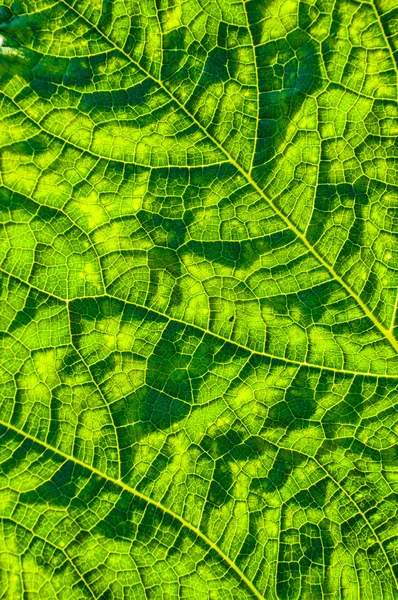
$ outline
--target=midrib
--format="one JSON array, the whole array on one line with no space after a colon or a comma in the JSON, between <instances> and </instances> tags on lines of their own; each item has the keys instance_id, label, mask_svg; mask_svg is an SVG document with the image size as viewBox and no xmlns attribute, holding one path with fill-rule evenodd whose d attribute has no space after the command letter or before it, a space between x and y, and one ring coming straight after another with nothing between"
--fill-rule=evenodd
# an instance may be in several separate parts
<instances>
[{"instance_id":1,"label":"midrib","mask_svg":"<svg viewBox=\"0 0 398 600\"><path fill-rule=\"evenodd\" d=\"M85 21L88 26L95 29L99 36L106 40L113 48L123 54L127 60L143 73L147 77L153 80L180 108L196 125L219 150L225 155L227 159L257 192L271 207L274 211L302 242L316 259L326 268L331 275L347 292L357 303L366 315L383 335L398 354L398 342L391 331L383 325L361 299L359 295L338 275L334 269L310 243L305 236L275 204L264 192L258 185L249 173L243 169L229 153L188 110L185 106L165 85L162 81L154 76L133 59L126 51L114 42L93 23L65 0L61 0L69 9L74 11L76 15Z\"/></svg>"}]
</instances>

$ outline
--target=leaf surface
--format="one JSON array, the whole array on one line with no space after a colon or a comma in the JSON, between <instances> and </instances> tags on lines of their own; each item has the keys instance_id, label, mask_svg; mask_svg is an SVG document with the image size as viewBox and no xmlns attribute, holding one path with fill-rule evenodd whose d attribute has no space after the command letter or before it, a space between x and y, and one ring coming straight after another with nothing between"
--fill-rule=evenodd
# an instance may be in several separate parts
<instances>
[{"instance_id":1,"label":"leaf surface","mask_svg":"<svg viewBox=\"0 0 398 600\"><path fill-rule=\"evenodd\" d=\"M397 598L397 330L397 183L396 138L398 130L397 4L392 0L355 1L351 0L89 0L0 0L0 307L0 597L6 599L167 598L380 600Z\"/></svg>"}]
</instances>

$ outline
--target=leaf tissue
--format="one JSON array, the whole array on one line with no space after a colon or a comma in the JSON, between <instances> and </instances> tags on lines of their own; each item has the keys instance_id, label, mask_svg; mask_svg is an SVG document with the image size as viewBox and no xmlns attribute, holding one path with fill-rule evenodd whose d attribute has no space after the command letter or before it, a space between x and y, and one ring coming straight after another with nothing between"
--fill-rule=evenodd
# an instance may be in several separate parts
<instances>
[{"instance_id":1,"label":"leaf tissue","mask_svg":"<svg viewBox=\"0 0 398 600\"><path fill-rule=\"evenodd\" d=\"M398 600L398 361L397 270L398 0L0 0L0 599L5 600L251 600Z\"/></svg>"}]
</instances>

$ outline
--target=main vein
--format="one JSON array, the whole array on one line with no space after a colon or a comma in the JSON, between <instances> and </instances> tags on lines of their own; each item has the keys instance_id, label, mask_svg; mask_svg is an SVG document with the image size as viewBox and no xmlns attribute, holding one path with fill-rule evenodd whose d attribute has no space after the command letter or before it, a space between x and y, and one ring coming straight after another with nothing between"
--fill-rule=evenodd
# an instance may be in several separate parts
<instances>
[{"instance_id":1,"label":"main vein","mask_svg":"<svg viewBox=\"0 0 398 600\"><path fill-rule=\"evenodd\" d=\"M327 269L332 276L347 292L357 303L366 315L389 342L398 354L398 342L391 331L380 322L359 296L344 280L312 245L305 236L265 193L253 178L252 175L245 170L204 126L198 120L161 80L153 75L132 58L130 54L114 42L92 22L66 0L61 0L65 5L84 21L88 26L92 28L116 50L122 53L128 61L153 81L157 83L163 90L211 141L225 155L228 160L257 192L271 207L274 211L294 233L302 242L319 262Z\"/></svg>"}]
</instances>

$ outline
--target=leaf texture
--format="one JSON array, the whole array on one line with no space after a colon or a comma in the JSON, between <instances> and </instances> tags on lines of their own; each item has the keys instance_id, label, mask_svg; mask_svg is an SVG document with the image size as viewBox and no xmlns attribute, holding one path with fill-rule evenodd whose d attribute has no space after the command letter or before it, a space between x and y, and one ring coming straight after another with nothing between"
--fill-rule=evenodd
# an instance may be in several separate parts
<instances>
[{"instance_id":1,"label":"leaf texture","mask_svg":"<svg viewBox=\"0 0 398 600\"><path fill-rule=\"evenodd\" d=\"M397 441L398 430L397 203L398 63L398 3L389 0L0 0L0 598L6 600L149 599L392 600L398 598Z\"/></svg>"}]
</instances>

